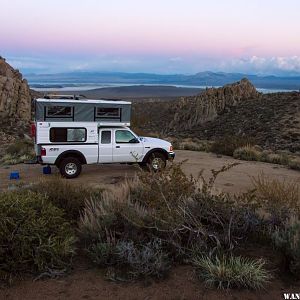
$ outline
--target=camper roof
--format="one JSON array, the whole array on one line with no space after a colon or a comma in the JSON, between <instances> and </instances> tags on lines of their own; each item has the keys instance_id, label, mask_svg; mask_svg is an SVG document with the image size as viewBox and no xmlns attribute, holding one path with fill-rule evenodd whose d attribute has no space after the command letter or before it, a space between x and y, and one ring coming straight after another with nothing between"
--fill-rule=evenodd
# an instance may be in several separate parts
<instances>
[{"instance_id":1,"label":"camper roof","mask_svg":"<svg viewBox=\"0 0 300 300\"><path fill-rule=\"evenodd\" d=\"M55 101L53 101L54 99L39 98L35 100L38 102L51 103L59 102L70 103L85 103L104 104L114 104L131 105L131 102L127 101L119 101L107 100L99 99L101 100L89 99L83 99L77 100L73 99L55 98Z\"/></svg>"}]
</instances>

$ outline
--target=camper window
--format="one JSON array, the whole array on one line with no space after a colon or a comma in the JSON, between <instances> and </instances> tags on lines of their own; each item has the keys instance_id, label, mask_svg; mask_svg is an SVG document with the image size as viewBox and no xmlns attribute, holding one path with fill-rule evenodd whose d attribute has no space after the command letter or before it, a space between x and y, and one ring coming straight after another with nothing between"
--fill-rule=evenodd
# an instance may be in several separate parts
<instances>
[{"instance_id":1,"label":"camper window","mask_svg":"<svg viewBox=\"0 0 300 300\"><path fill-rule=\"evenodd\" d=\"M69 118L73 117L73 107L67 106L50 106L46 107L46 117L54 118L58 117L59 118Z\"/></svg>"},{"instance_id":2,"label":"camper window","mask_svg":"<svg viewBox=\"0 0 300 300\"><path fill-rule=\"evenodd\" d=\"M97 107L96 112L96 117L98 118L102 118L119 119L120 117L120 108L103 108Z\"/></svg>"},{"instance_id":3,"label":"camper window","mask_svg":"<svg viewBox=\"0 0 300 300\"><path fill-rule=\"evenodd\" d=\"M86 129L84 128L51 128L50 131L50 141L53 142L85 142L86 140Z\"/></svg>"}]
</instances>

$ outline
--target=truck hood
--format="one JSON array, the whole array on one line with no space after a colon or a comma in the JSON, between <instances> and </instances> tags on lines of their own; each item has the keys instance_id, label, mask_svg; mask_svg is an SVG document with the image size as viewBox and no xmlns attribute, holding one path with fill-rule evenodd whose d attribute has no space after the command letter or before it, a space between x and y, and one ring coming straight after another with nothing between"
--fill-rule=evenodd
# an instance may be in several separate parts
<instances>
[{"instance_id":1,"label":"truck hood","mask_svg":"<svg viewBox=\"0 0 300 300\"><path fill-rule=\"evenodd\" d=\"M162 148L166 150L167 151L169 151L171 144L170 142L161 139L149 137L140 137L140 139L144 144L146 146L150 146L152 148Z\"/></svg>"}]
</instances>

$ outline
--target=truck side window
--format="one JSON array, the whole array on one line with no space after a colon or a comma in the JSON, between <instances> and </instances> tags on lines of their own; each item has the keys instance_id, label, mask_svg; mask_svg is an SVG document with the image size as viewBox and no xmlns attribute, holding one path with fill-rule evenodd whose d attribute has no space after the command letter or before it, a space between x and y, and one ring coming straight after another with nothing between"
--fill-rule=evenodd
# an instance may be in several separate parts
<instances>
[{"instance_id":1,"label":"truck side window","mask_svg":"<svg viewBox=\"0 0 300 300\"><path fill-rule=\"evenodd\" d=\"M135 136L129 131L125 130L116 130L115 135L116 144L117 143L139 143Z\"/></svg>"},{"instance_id":2,"label":"truck side window","mask_svg":"<svg viewBox=\"0 0 300 300\"><path fill-rule=\"evenodd\" d=\"M102 131L101 134L101 144L111 144L111 131Z\"/></svg>"},{"instance_id":3,"label":"truck side window","mask_svg":"<svg viewBox=\"0 0 300 300\"><path fill-rule=\"evenodd\" d=\"M85 142L86 140L86 129L84 128L62 128L52 127L50 130L50 141L53 142Z\"/></svg>"}]
</instances>

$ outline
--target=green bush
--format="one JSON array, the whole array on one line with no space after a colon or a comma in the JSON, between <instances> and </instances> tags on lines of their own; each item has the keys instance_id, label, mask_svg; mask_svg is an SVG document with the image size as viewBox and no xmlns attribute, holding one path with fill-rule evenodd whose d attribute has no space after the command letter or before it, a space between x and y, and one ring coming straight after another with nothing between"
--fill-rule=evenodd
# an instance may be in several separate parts
<instances>
[{"instance_id":1,"label":"green bush","mask_svg":"<svg viewBox=\"0 0 300 300\"><path fill-rule=\"evenodd\" d=\"M8 192L0 194L0 273L2 279L8 279L14 275L29 272L42 272L49 269L59 269L64 268L69 265L74 251L74 246L75 238L70 225L63 217L63 211L51 204L44 196L30 192L23 191L21 192Z\"/></svg>"},{"instance_id":2,"label":"green bush","mask_svg":"<svg viewBox=\"0 0 300 300\"><path fill-rule=\"evenodd\" d=\"M261 289L271 278L270 273L265 268L265 263L262 259L256 260L246 258L231 256L228 257L224 256L220 257L216 256L212 258L208 256L198 257L193 259L193 263L196 268L198 276L209 286L215 286L220 289L236 288L240 288Z\"/></svg>"},{"instance_id":3,"label":"green bush","mask_svg":"<svg viewBox=\"0 0 300 300\"><path fill-rule=\"evenodd\" d=\"M234 151L238 148L244 147L247 146L252 146L256 144L254 139L252 137L240 136L224 136L224 137L217 140L213 143L210 150L214 153L219 154L227 155L229 156L233 156Z\"/></svg>"},{"instance_id":4,"label":"green bush","mask_svg":"<svg viewBox=\"0 0 300 300\"><path fill-rule=\"evenodd\" d=\"M64 210L65 214L68 219L73 221L77 221L82 210L84 206L84 199L101 194L102 190L89 187L85 187L79 183L75 185L71 183L60 177L55 177L46 180L42 180L28 188L32 191L46 196L48 200L56 206Z\"/></svg>"}]
</instances>

